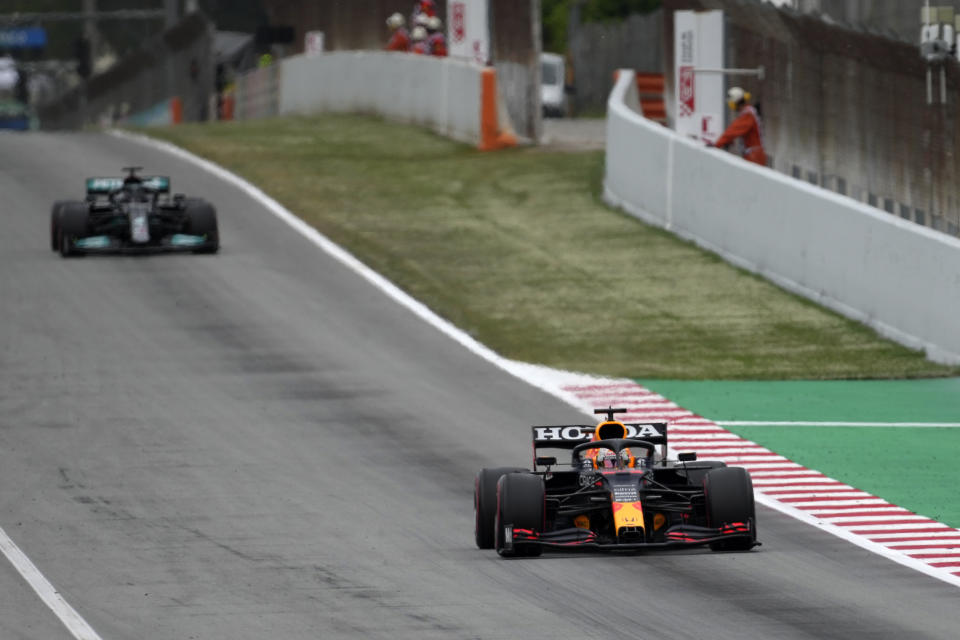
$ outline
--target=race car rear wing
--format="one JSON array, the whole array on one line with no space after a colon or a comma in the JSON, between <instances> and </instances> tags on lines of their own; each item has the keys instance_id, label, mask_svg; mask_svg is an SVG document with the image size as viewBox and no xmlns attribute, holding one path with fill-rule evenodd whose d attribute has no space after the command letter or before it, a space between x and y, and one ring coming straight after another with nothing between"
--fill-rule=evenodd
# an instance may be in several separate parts
<instances>
[{"instance_id":1,"label":"race car rear wing","mask_svg":"<svg viewBox=\"0 0 960 640\"><path fill-rule=\"evenodd\" d=\"M532 431L534 448L551 448L572 449L577 445L590 440L596 429L595 425L572 424L566 425L533 426ZM644 440L656 445L667 445L667 422L650 422L646 423L623 423L626 428L626 438Z\"/></svg>"},{"instance_id":2,"label":"race car rear wing","mask_svg":"<svg viewBox=\"0 0 960 640\"><path fill-rule=\"evenodd\" d=\"M533 426L532 433L534 460L535 467L537 463L538 451L542 449L557 449L572 450L578 445L591 440L596 430L596 425L572 424L566 425L555 425ZM625 438L645 441L661 447L661 457L666 456L667 444L667 421L659 422L635 423L622 423L626 428Z\"/></svg>"},{"instance_id":3,"label":"race car rear wing","mask_svg":"<svg viewBox=\"0 0 960 640\"><path fill-rule=\"evenodd\" d=\"M124 182L124 178L116 177L93 177L86 180L86 190L88 195L105 195L119 191L123 188ZM170 189L170 178L166 176L140 176L142 188L159 193L169 193Z\"/></svg>"}]
</instances>

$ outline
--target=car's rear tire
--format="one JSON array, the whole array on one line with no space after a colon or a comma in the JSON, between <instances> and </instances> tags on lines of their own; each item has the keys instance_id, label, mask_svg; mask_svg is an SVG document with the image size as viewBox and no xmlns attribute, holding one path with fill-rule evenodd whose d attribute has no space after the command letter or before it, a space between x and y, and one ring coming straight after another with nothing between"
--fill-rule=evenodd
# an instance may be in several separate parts
<instances>
[{"instance_id":1,"label":"car's rear tire","mask_svg":"<svg viewBox=\"0 0 960 640\"><path fill-rule=\"evenodd\" d=\"M494 549L496 511L497 507L497 481L504 475L508 473L525 473L525 469L510 467L503 467L499 468L483 468L475 477L474 505L475 509L475 539L477 547L481 549Z\"/></svg>"},{"instance_id":2,"label":"car's rear tire","mask_svg":"<svg viewBox=\"0 0 960 640\"><path fill-rule=\"evenodd\" d=\"M51 245L52 251L56 252L60 250L60 211L67 201L56 201L53 205L51 211L50 229Z\"/></svg>"},{"instance_id":3,"label":"car's rear tire","mask_svg":"<svg viewBox=\"0 0 960 640\"><path fill-rule=\"evenodd\" d=\"M66 202L61 206L59 214L59 249L61 256L66 257L80 256L84 253L76 248L75 241L88 235L89 225L89 211L86 204L78 202Z\"/></svg>"},{"instance_id":4,"label":"car's rear tire","mask_svg":"<svg viewBox=\"0 0 960 640\"><path fill-rule=\"evenodd\" d=\"M748 550L756 544L756 516L754 496L751 478L745 469L740 467L727 467L710 470L706 475L703 483L705 494L708 526L716 527L737 522L749 523L752 536L726 541L711 543L710 548L715 551L727 551Z\"/></svg>"},{"instance_id":5,"label":"car's rear tire","mask_svg":"<svg viewBox=\"0 0 960 640\"><path fill-rule=\"evenodd\" d=\"M543 550L538 544L513 544L510 549L505 548L505 527L512 525L513 529L528 529L538 533L543 531L545 508L544 500L545 496L544 482L541 476L528 473L509 473L502 476L497 482L497 509L495 527L495 547L500 556L528 557L539 556Z\"/></svg>"},{"instance_id":6,"label":"car's rear tire","mask_svg":"<svg viewBox=\"0 0 960 640\"><path fill-rule=\"evenodd\" d=\"M220 247L217 217L214 207L203 199L188 199L185 203L185 215L187 220L186 232L193 235L206 237L206 243L202 248L196 249L193 253L216 253Z\"/></svg>"},{"instance_id":7,"label":"car's rear tire","mask_svg":"<svg viewBox=\"0 0 960 640\"><path fill-rule=\"evenodd\" d=\"M694 487L699 487L703 485L706 474L714 469L727 467L723 461L704 461L698 460L689 463L689 468L681 464L677 464L677 468L686 470L686 475L688 484Z\"/></svg>"}]
</instances>

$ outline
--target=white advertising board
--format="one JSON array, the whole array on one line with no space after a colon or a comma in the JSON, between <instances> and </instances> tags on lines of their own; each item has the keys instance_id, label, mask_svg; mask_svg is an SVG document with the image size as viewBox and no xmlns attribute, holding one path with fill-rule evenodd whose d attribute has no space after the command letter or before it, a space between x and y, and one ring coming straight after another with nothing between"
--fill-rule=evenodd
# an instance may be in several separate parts
<instances>
[{"instance_id":1,"label":"white advertising board","mask_svg":"<svg viewBox=\"0 0 960 640\"><path fill-rule=\"evenodd\" d=\"M723 68L724 18L722 11L676 11L674 15L675 39L674 74L676 112L675 117L675 130L682 135L702 141L715 141L724 129L724 76L717 71Z\"/></svg>"},{"instance_id":2,"label":"white advertising board","mask_svg":"<svg viewBox=\"0 0 960 640\"><path fill-rule=\"evenodd\" d=\"M313 55L321 53L324 51L324 31L309 31L305 33L304 52L308 55Z\"/></svg>"},{"instance_id":3,"label":"white advertising board","mask_svg":"<svg viewBox=\"0 0 960 640\"><path fill-rule=\"evenodd\" d=\"M489 59L490 47L488 0L448 0L447 7L447 30L448 53L450 57L471 60L484 66Z\"/></svg>"}]
</instances>

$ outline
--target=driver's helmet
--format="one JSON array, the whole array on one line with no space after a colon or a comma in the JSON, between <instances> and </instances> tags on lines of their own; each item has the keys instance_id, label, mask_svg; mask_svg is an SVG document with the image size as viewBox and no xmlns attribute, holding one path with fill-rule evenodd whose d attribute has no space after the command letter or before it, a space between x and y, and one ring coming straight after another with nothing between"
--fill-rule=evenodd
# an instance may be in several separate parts
<instances>
[{"instance_id":1,"label":"driver's helmet","mask_svg":"<svg viewBox=\"0 0 960 640\"><path fill-rule=\"evenodd\" d=\"M617 468L617 455L612 449L600 448L588 450L587 455L593 469L606 469ZM627 430L624 424L618 421L609 420L600 423L595 430L591 438L593 440L601 440L615 438L626 438ZM620 454L622 461L621 467L633 468L635 460L630 448L623 448Z\"/></svg>"},{"instance_id":2,"label":"driver's helmet","mask_svg":"<svg viewBox=\"0 0 960 640\"><path fill-rule=\"evenodd\" d=\"M125 199L131 202L146 202L148 199L148 193L139 182L138 183L126 185L126 186L123 190L123 195Z\"/></svg>"},{"instance_id":3,"label":"driver's helmet","mask_svg":"<svg viewBox=\"0 0 960 640\"><path fill-rule=\"evenodd\" d=\"M600 448L594 456L594 467L598 469L613 469L618 467L617 460L617 454L612 449ZM621 468L632 468L634 464L635 460L628 447L620 451Z\"/></svg>"}]
</instances>

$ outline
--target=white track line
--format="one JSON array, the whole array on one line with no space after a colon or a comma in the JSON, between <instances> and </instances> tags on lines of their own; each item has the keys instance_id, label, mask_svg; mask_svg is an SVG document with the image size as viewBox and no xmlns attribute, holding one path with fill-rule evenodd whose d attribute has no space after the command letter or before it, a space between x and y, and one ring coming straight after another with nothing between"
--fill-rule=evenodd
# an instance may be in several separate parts
<instances>
[{"instance_id":1,"label":"white track line","mask_svg":"<svg viewBox=\"0 0 960 640\"><path fill-rule=\"evenodd\" d=\"M872 536L878 534L886 535L910 532L942 532L946 526L938 522L927 520L926 521L897 524L881 524L861 525L852 530L854 534L868 536Z\"/></svg>"},{"instance_id":2,"label":"white track line","mask_svg":"<svg viewBox=\"0 0 960 640\"><path fill-rule=\"evenodd\" d=\"M960 427L960 422L866 422L814 421L718 421L717 424L724 426L783 426L816 427L900 427L941 428Z\"/></svg>"},{"instance_id":3,"label":"white track line","mask_svg":"<svg viewBox=\"0 0 960 640\"><path fill-rule=\"evenodd\" d=\"M659 395L630 380L603 378L561 371L506 359L445 320L299 218L257 187L222 167L169 143L137 134L113 130L113 135L164 151L207 171L244 192L325 252L348 267L423 320L472 352L519 379L560 399L592 416L593 409L602 404L611 404L618 398L626 400ZM916 570L960 587L960 577L943 568L934 566L854 533L848 528L838 526L758 491L757 502ZM768 478L788 478L793 474L826 477L785 459L780 463L745 464L753 475ZM677 428L670 424L673 433L724 433L717 424L690 412L683 412L676 420L684 425ZM919 526L925 522L935 523L921 516L904 516L893 520L875 515L864 521L889 523L887 529L896 529L898 522L907 522ZM755 467L772 464L777 471L757 472ZM872 531L873 525L863 525L855 518L848 518L860 528ZM669 402L666 398L659 396L660 401Z\"/></svg>"},{"instance_id":4,"label":"white track line","mask_svg":"<svg viewBox=\"0 0 960 640\"><path fill-rule=\"evenodd\" d=\"M0 549L14 567L28 583L42 600L54 613L77 640L103 640L60 594L32 562L13 541L0 527Z\"/></svg>"},{"instance_id":5,"label":"white track line","mask_svg":"<svg viewBox=\"0 0 960 640\"><path fill-rule=\"evenodd\" d=\"M914 531L886 532L881 532L882 536L874 539L878 541L885 537L889 537L891 542L895 542L903 540L921 540L938 539L943 537L953 539L960 541L960 531L942 525L938 530L937 528L931 529L927 528Z\"/></svg>"}]
</instances>

